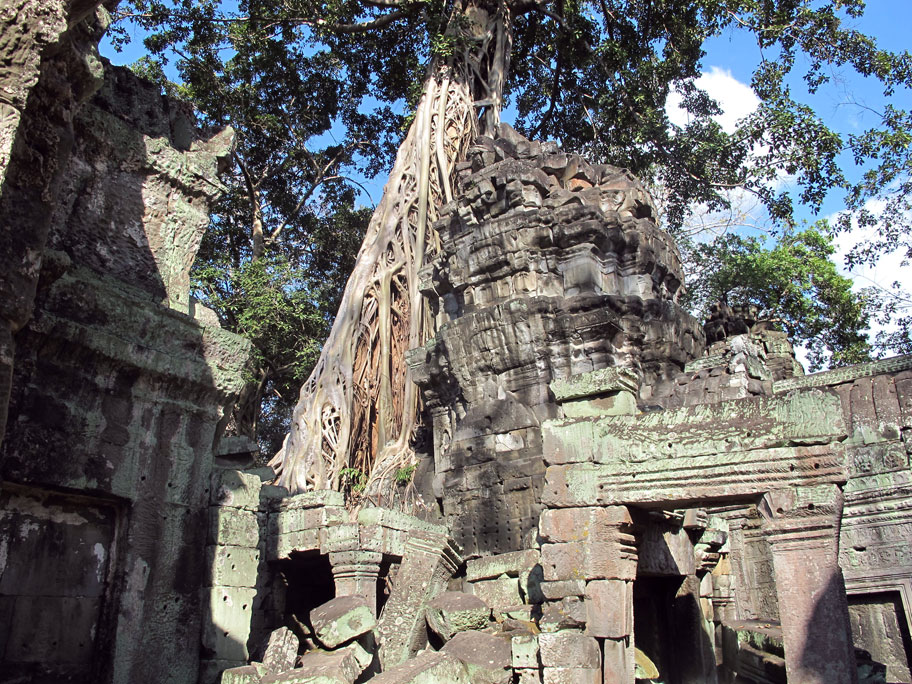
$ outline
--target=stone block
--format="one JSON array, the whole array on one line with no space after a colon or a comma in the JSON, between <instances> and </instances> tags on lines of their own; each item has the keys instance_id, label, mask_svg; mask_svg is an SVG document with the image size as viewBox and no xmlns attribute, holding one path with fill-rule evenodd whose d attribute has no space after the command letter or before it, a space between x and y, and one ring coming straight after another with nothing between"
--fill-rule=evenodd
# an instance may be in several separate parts
<instances>
[{"instance_id":1,"label":"stone block","mask_svg":"<svg viewBox=\"0 0 912 684\"><path fill-rule=\"evenodd\" d=\"M569 580L546 581L541 584L541 590L543 595L547 600L556 601L569 597L580 597L585 595L586 585L586 581L579 579Z\"/></svg>"},{"instance_id":2,"label":"stone block","mask_svg":"<svg viewBox=\"0 0 912 684\"><path fill-rule=\"evenodd\" d=\"M556 602L550 602L544 605L541 617L539 619L539 626L542 632L552 633L567 629L582 630L585 626L587 615L584 601L577 597L568 597Z\"/></svg>"},{"instance_id":3,"label":"stone block","mask_svg":"<svg viewBox=\"0 0 912 684\"><path fill-rule=\"evenodd\" d=\"M343 507L325 506L317 508L296 508L282 509L269 514L268 527L270 535L277 535L306 530L319 529L341 524L347 521L348 517L347 513Z\"/></svg>"},{"instance_id":4,"label":"stone block","mask_svg":"<svg viewBox=\"0 0 912 684\"><path fill-rule=\"evenodd\" d=\"M602 672L600 668L544 667L542 673L542 678L543 684L602 684Z\"/></svg>"},{"instance_id":5,"label":"stone block","mask_svg":"<svg viewBox=\"0 0 912 684\"><path fill-rule=\"evenodd\" d=\"M226 545L253 548L258 547L260 534L258 519L254 512L238 508L220 507L210 507L209 544Z\"/></svg>"},{"instance_id":6,"label":"stone block","mask_svg":"<svg viewBox=\"0 0 912 684\"><path fill-rule=\"evenodd\" d=\"M473 684L510 684L512 680L511 663L511 641L506 637L485 632L472 631L458 633L442 647L442 652L455 658L465 665Z\"/></svg>"},{"instance_id":7,"label":"stone block","mask_svg":"<svg viewBox=\"0 0 912 684\"><path fill-rule=\"evenodd\" d=\"M321 545L321 529L312 529L278 535L270 538L266 548L266 559L271 561L288 557L294 551L310 551L319 550Z\"/></svg>"},{"instance_id":8,"label":"stone block","mask_svg":"<svg viewBox=\"0 0 912 684\"><path fill-rule=\"evenodd\" d=\"M512 668L538 668L540 664L539 661L539 653L538 636L531 634L524 634L511 637Z\"/></svg>"},{"instance_id":9,"label":"stone block","mask_svg":"<svg viewBox=\"0 0 912 684\"><path fill-rule=\"evenodd\" d=\"M586 541L549 544L543 544L541 551L541 562L544 580L548 582L557 581L599 579L633 579L636 574L637 562L633 536L620 531L615 527L607 527L599 536L605 536L605 541L591 537Z\"/></svg>"},{"instance_id":10,"label":"stone block","mask_svg":"<svg viewBox=\"0 0 912 684\"><path fill-rule=\"evenodd\" d=\"M448 531L445 526L425 521L413 516L386 508L373 507L361 509L358 514L358 523L363 526L376 525L390 529L408 532L413 531L423 531L434 535L447 536Z\"/></svg>"},{"instance_id":11,"label":"stone block","mask_svg":"<svg viewBox=\"0 0 912 684\"><path fill-rule=\"evenodd\" d=\"M558 402L564 402L572 400L604 395L608 393L621 391L636 392L639 386L639 380L635 372L630 369L617 367L609 367L598 370L575 374L564 380L553 380L549 386Z\"/></svg>"},{"instance_id":12,"label":"stone block","mask_svg":"<svg viewBox=\"0 0 912 684\"><path fill-rule=\"evenodd\" d=\"M496 579L481 580L470 583L473 593L493 609L500 609L521 604L522 600L520 595L518 578L504 575Z\"/></svg>"},{"instance_id":13,"label":"stone block","mask_svg":"<svg viewBox=\"0 0 912 684\"><path fill-rule=\"evenodd\" d=\"M548 582L574 580L585 580L587 576L587 555L585 546L579 542L569 542L567 543L543 544L541 550L541 562L543 569L544 580Z\"/></svg>"},{"instance_id":14,"label":"stone block","mask_svg":"<svg viewBox=\"0 0 912 684\"><path fill-rule=\"evenodd\" d=\"M376 626L376 619L373 614L367 599L359 596L344 596L333 599L311 611L310 618L316 637L326 648L335 648L369 632Z\"/></svg>"},{"instance_id":15,"label":"stone block","mask_svg":"<svg viewBox=\"0 0 912 684\"><path fill-rule=\"evenodd\" d=\"M536 668L537 669L526 669L514 670L515 680L515 684L542 684L542 676L540 670Z\"/></svg>"},{"instance_id":16,"label":"stone block","mask_svg":"<svg viewBox=\"0 0 912 684\"><path fill-rule=\"evenodd\" d=\"M344 507L345 503L343 493L333 490L315 490L284 497L274 502L275 510L289 510L297 508L319 508L328 506L337 507Z\"/></svg>"},{"instance_id":17,"label":"stone block","mask_svg":"<svg viewBox=\"0 0 912 684\"><path fill-rule=\"evenodd\" d=\"M474 595L461 592L444 592L428 603L426 610L426 616L429 627L444 640L449 640L458 632L483 629L488 626L491 614L491 608L481 599Z\"/></svg>"},{"instance_id":18,"label":"stone block","mask_svg":"<svg viewBox=\"0 0 912 684\"><path fill-rule=\"evenodd\" d=\"M630 684L634 679L634 663L633 656L634 648L627 645L627 640L618 640L606 639L603 643L603 684Z\"/></svg>"},{"instance_id":19,"label":"stone block","mask_svg":"<svg viewBox=\"0 0 912 684\"><path fill-rule=\"evenodd\" d=\"M223 670L221 674L220 684L260 684L263 675L261 670L252 665L246 665Z\"/></svg>"},{"instance_id":20,"label":"stone block","mask_svg":"<svg viewBox=\"0 0 912 684\"><path fill-rule=\"evenodd\" d=\"M585 507L550 509L543 511L540 517L539 534L543 541L555 543L604 539L609 529L613 527L631 525L632 521L626 508L618 506L610 507Z\"/></svg>"},{"instance_id":21,"label":"stone block","mask_svg":"<svg viewBox=\"0 0 912 684\"><path fill-rule=\"evenodd\" d=\"M595 580L587 583L585 596L586 614L586 633L593 636L619 639L631 635L633 626L632 615L633 607L632 582L621 580Z\"/></svg>"},{"instance_id":22,"label":"stone block","mask_svg":"<svg viewBox=\"0 0 912 684\"><path fill-rule=\"evenodd\" d=\"M515 577L532 570L539 563L539 553L535 548L521 551L506 553L469 560L466 567L466 577L468 581L473 582L479 580L498 578L503 575Z\"/></svg>"},{"instance_id":23,"label":"stone block","mask_svg":"<svg viewBox=\"0 0 912 684\"><path fill-rule=\"evenodd\" d=\"M372 652L375 647L374 639L373 635L365 635L365 636L351 643L337 651L347 650L351 652L360 667L362 672L368 668L373 663L374 657L374 653Z\"/></svg>"},{"instance_id":24,"label":"stone block","mask_svg":"<svg viewBox=\"0 0 912 684\"><path fill-rule=\"evenodd\" d=\"M204 616L202 638L203 646L209 650L219 659L247 661L249 657L247 646L250 630L253 602L256 593L254 589L234 587L217 587L208 589L208 614Z\"/></svg>"},{"instance_id":25,"label":"stone block","mask_svg":"<svg viewBox=\"0 0 912 684\"><path fill-rule=\"evenodd\" d=\"M344 551L355 551L361 548L359 524L354 523L346 523L320 529L320 547L321 553L328 553Z\"/></svg>"},{"instance_id":26,"label":"stone block","mask_svg":"<svg viewBox=\"0 0 912 684\"><path fill-rule=\"evenodd\" d=\"M223 672L230 669L246 666L245 661L223 660L212 660L204 659L199 661L199 669L198 684L220 684Z\"/></svg>"},{"instance_id":27,"label":"stone block","mask_svg":"<svg viewBox=\"0 0 912 684\"><path fill-rule=\"evenodd\" d=\"M593 637L576 632L567 631L552 633L543 633L539 635L539 645L541 662L546 667L555 667L590 668L599 669L601 665L601 659L598 641Z\"/></svg>"},{"instance_id":28,"label":"stone block","mask_svg":"<svg viewBox=\"0 0 912 684\"><path fill-rule=\"evenodd\" d=\"M565 401L562 405L563 413L566 418L576 418L610 416L633 415L637 413L638 409L636 396L633 392L621 391L611 393L605 396ZM562 456L565 460L569 455L565 451L562 455L555 454L549 457L549 462L557 464Z\"/></svg>"},{"instance_id":29,"label":"stone block","mask_svg":"<svg viewBox=\"0 0 912 684\"><path fill-rule=\"evenodd\" d=\"M282 627L273 631L268 638L262 662L268 674L278 674L294 668L297 658L300 643L298 638L288 627Z\"/></svg>"},{"instance_id":30,"label":"stone block","mask_svg":"<svg viewBox=\"0 0 912 684\"><path fill-rule=\"evenodd\" d=\"M415 657L404 662L370 679L371 684L474 684L465 665L454 657L446 653L427 650L420 653Z\"/></svg>"},{"instance_id":31,"label":"stone block","mask_svg":"<svg viewBox=\"0 0 912 684\"><path fill-rule=\"evenodd\" d=\"M216 468L212 474L210 492L210 504L214 506L240 508L255 511L260 507L260 492L262 485L262 479L256 474L237 470Z\"/></svg>"},{"instance_id":32,"label":"stone block","mask_svg":"<svg viewBox=\"0 0 912 684\"><path fill-rule=\"evenodd\" d=\"M207 548L207 563L209 570L208 586L256 587L260 554L256 548L234 546L210 545Z\"/></svg>"},{"instance_id":33,"label":"stone block","mask_svg":"<svg viewBox=\"0 0 912 684\"><path fill-rule=\"evenodd\" d=\"M528 604L514 606L503 609L497 612L501 619L506 620L513 620L523 622L532 622L536 613L539 609L538 605Z\"/></svg>"},{"instance_id":34,"label":"stone block","mask_svg":"<svg viewBox=\"0 0 912 684\"><path fill-rule=\"evenodd\" d=\"M280 674L263 677L262 684L353 684L363 670L354 653L348 648L332 652L310 651L302 656L300 666L294 669Z\"/></svg>"}]
</instances>

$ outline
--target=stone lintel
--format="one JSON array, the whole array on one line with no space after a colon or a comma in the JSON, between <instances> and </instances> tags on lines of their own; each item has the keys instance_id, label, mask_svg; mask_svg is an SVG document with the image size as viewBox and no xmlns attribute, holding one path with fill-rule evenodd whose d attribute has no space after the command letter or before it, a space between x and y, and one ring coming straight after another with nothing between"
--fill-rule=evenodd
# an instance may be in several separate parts
<instances>
[{"instance_id":1,"label":"stone lintel","mask_svg":"<svg viewBox=\"0 0 912 684\"><path fill-rule=\"evenodd\" d=\"M771 448L823 444L844 440L849 433L843 421L841 400L835 392L812 389L775 397L756 397L640 414L552 420L542 423L543 451L548 465L579 462L621 463L629 470L630 464L650 460L671 463L674 459Z\"/></svg>"},{"instance_id":2,"label":"stone lintel","mask_svg":"<svg viewBox=\"0 0 912 684\"><path fill-rule=\"evenodd\" d=\"M649 459L638 462L623 460L612 463L582 463L548 466L542 498L544 504L553 508L577 507L587 505L613 505L634 504L673 508L695 504L758 497L771 488L832 483L839 484L846 482L844 449L838 444L725 452L705 456Z\"/></svg>"},{"instance_id":3,"label":"stone lintel","mask_svg":"<svg viewBox=\"0 0 912 684\"><path fill-rule=\"evenodd\" d=\"M342 493L334 490L318 490L314 491L308 491L276 500L274 504L274 509L278 511L315 508L326 506L344 507L344 497Z\"/></svg>"}]
</instances>

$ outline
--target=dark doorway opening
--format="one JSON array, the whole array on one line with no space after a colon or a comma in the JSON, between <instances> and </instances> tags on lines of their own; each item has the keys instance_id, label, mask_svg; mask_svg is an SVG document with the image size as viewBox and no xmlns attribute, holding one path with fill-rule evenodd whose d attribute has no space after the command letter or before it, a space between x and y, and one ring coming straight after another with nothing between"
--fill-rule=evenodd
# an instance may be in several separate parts
<instances>
[{"instance_id":1,"label":"dark doorway opening","mask_svg":"<svg viewBox=\"0 0 912 684\"><path fill-rule=\"evenodd\" d=\"M852 595L848 595L849 611L854 646L868 652L874 662L886 666L886 683L895 684L912 682L912 644L900 593L895 591Z\"/></svg>"},{"instance_id":2,"label":"dark doorway opening","mask_svg":"<svg viewBox=\"0 0 912 684\"><path fill-rule=\"evenodd\" d=\"M653 663L659 671L659 680L665 684L704 684L709 681L714 681L715 663L712 645L703 627L703 619L699 601L699 581L694 576L639 576L634 583L633 597L634 603L634 643Z\"/></svg>"},{"instance_id":3,"label":"dark doorway opening","mask_svg":"<svg viewBox=\"0 0 912 684\"><path fill-rule=\"evenodd\" d=\"M285 611L286 621L292 616L310 629L309 613L315 608L335 598L335 585L328 555L321 555L317 550L307 552L292 552L290 558L276 561L274 567L284 578L287 585L285 599Z\"/></svg>"}]
</instances>

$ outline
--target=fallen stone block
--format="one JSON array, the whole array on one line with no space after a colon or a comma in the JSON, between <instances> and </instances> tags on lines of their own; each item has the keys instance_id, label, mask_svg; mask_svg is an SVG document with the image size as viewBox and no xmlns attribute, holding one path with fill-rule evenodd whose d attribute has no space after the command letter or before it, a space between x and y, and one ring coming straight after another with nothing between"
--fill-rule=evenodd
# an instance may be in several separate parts
<instances>
[{"instance_id":1,"label":"fallen stone block","mask_svg":"<svg viewBox=\"0 0 912 684\"><path fill-rule=\"evenodd\" d=\"M477 631L457 633L440 651L459 660L466 666L473 684L510 684L512 677L511 663L512 659L511 640L503 636Z\"/></svg>"},{"instance_id":2,"label":"fallen stone block","mask_svg":"<svg viewBox=\"0 0 912 684\"><path fill-rule=\"evenodd\" d=\"M263 657L263 663L268 674L278 674L294 668L300 643L298 638L288 627L282 627L273 631L268 638Z\"/></svg>"},{"instance_id":3,"label":"fallen stone block","mask_svg":"<svg viewBox=\"0 0 912 684\"><path fill-rule=\"evenodd\" d=\"M489 624L491 609L482 599L477 596L462 592L444 592L429 603L426 610L426 616L429 627L444 640L449 640L458 632L483 629Z\"/></svg>"},{"instance_id":4,"label":"fallen stone block","mask_svg":"<svg viewBox=\"0 0 912 684\"><path fill-rule=\"evenodd\" d=\"M372 684L475 684L465 664L451 655L443 652L423 651L416 656L369 680Z\"/></svg>"},{"instance_id":5,"label":"fallen stone block","mask_svg":"<svg viewBox=\"0 0 912 684\"><path fill-rule=\"evenodd\" d=\"M494 609L499 609L521 604L522 600L519 589L519 579L515 577L510 577L505 574L496 579L479 580L471 583L473 593Z\"/></svg>"},{"instance_id":6,"label":"fallen stone block","mask_svg":"<svg viewBox=\"0 0 912 684\"><path fill-rule=\"evenodd\" d=\"M517 576L532 569L539 561L539 555L537 550L532 549L522 551L506 553L467 561L466 578L472 582L479 580L498 578L502 575Z\"/></svg>"},{"instance_id":7,"label":"fallen stone block","mask_svg":"<svg viewBox=\"0 0 912 684\"><path fill-rule=\"evenodd\" d=\"M558 602L550 603L544 606L542 615L539 621L539 627L541 631L551 633L569 629L581 629L585 627L587 617L585 603L577 597L567 597Z\"/></svg>"},{"instance_id":8,"label":"fallen stone block","mask_svg":"<svg viewBox=\"0 0 912 684\"><path fill-rule=\"evenodd\" d=\"M198 684L219 684L223 672L229 669L241 667L248 665L245 661L238 661L219 659L201 659L199 665L199 671Z\"/></svg>"},{"instance_id":9,"label":"fallen stone block","mask_svg":"<svg viewBox=\"0 0 912 684\"><path fill-rule=\"evenodd\" d=\"M260 684L264 671L262 666L258 667L254 665L249 665L227 669L223 671L220 680L221 684Z\"/></svg>"},{"instance_id":10,"label":"fallen stone block","mask_svg":"<svg viewBox=\"0 0 912 684\"><path fill-rule=\"evenodd\" d=\"M372 664L374 657L374 653L366 648L364 644L368 640L372 643L372 635L366 635L357 641L351 643L335 652L350 651L358 664L361 671L362 672Z\"/></svg>"},{"instance_id":11,"label":"fallen stone block","mask_svg":"<svg viewBox=\"0 0 912 684\"><path fill-rule=\"evenodd\" d=\"M310 618L316 637L326 648L332 649L353 640L370 631L376 626L376 620L366 599L358 596L345 596L335 598L311 611Z\"/></svg>"},{"instance_id":12,"label":"fallen stone block","mask_svg":"<svg viewBox=\"0 0 912 684\"><path fill-rule=\"evenodd\" d=\"M279 674L264 676L260 684L353 684L362 671L352 651L348 649L333 652L313 651L304 654L301 658L299 667Z\"/></svg>"},{"instance_id":13,"label":"fallen stone block","mask_svg":"<svg viewBox=\"0 0 912 684\"><path fill-rule=\"evenodd\" d=\"M534 620L537 614L541 610L540 606L529 604L523 604L521 605L511 606L501 609L497 613L501 620L513 620L525 622L530 622Z\"/></svg>"}]
</instances>

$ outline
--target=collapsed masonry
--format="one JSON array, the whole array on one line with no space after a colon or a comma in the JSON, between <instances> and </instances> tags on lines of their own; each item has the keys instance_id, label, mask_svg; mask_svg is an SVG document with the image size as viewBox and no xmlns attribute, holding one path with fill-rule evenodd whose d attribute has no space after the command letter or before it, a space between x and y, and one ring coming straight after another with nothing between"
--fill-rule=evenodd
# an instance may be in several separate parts
<instances>
[{"instance_id":1,"label":"collapsed masonry","mask_svg":"<svg viewBox=\"0 0 912 684\"><path fill-rule=\"evenodd\" d=\"M106 15L93 4L22 0L4 15L0 107L0 270L0 682L336 683L509 682L552 684L911 681L912 501L908 444L912 430L912 358L904 357L803 377L784 333L721 307L703 328L675 303L684 279L675 246L655 225L650 198L629 174L529 141L503 126L497 139L480 138L459 170L460 195L438 222L444 253L423 271L423 291L440 322L437 338L408 356L433 428L433 451L423 455L414 482L428 508L410 513L366 506L352 515L338 491L293 495L269 484L271 471L242 467L248 447L220 437L226 409L241 385L247 346L190 299L187 274L218 188L218 161L230 149L230 133L198 132L188 114L124 70L104 66L93 54Z\"/></svg>"}]
</instances>

